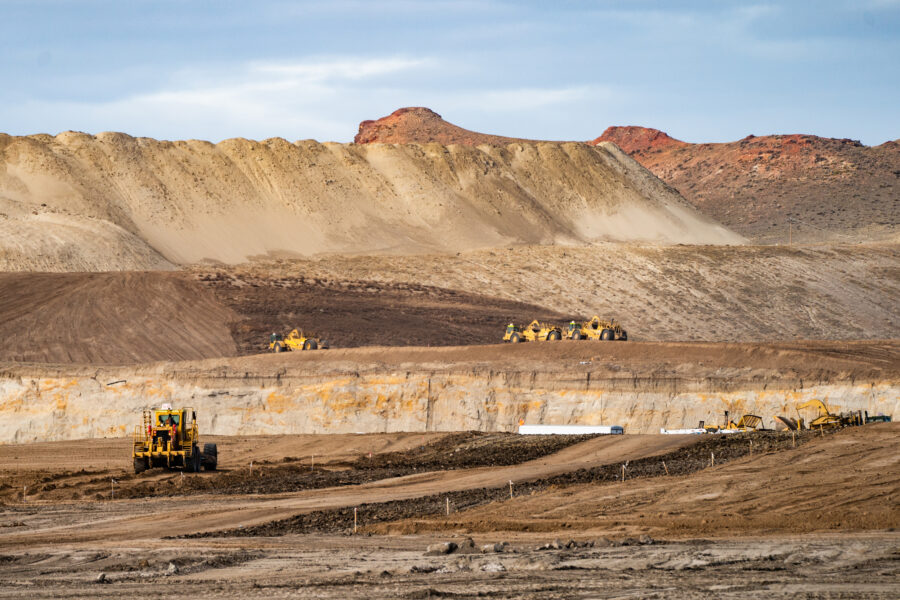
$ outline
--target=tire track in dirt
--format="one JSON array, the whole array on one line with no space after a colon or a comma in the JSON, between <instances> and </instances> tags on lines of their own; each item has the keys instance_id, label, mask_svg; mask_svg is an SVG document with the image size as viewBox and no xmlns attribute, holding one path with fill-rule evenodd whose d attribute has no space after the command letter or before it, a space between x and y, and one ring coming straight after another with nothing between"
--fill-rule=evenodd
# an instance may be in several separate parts
<instances>
[{"instance_id":1,"label":"tire track in dirt","mask_svg":"<svg viewBox=\"0 0 900 600\"><path fill-rule=\"evenodd\" d=\"M41 525L28 531L12 532L0 539L0 547L24 547L51 543L62 536L73 544L130 539L155 539L176 531L186 534L258 525L308 512L419 498L431 495L504 486L511 480L515 482L547 478L573 471L655 455L696 443L697 436L628 435L624 436L601 436L569 447L558 453L517 465L500 467L487 467L417 474L360 485L258 496L250 495L239 497L210 496L173 499L151 499L125 500L105 503L100 514L89 507L70 505L52 506L42 512ZM90 518L91 527L84 527L83 520Z\"/></svg>"}]
</instances>

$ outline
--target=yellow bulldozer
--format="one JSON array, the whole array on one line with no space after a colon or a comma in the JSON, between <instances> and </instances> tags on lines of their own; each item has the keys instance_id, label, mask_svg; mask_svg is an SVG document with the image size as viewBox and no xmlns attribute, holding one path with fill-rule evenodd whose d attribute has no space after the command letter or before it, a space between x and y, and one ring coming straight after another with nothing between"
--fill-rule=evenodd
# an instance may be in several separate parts
<instances>
[{"instance_id":1,"label":"yellow bulldozer","mask_svg":"<svg viewBox=\"0 0 900 600\"><path fill-rule=\"evenodd\" d=\"M509 324L503 337L503 342L518 343L526 341L552 341L562 339L562 332L561 328L555 325L544 323L535 320L525 327L521 327L513 324Z\"/></svg>"},{"instance_id":2,"label":"yellow bulldozer","mask_svg":"<svg viewBox=\"0 0 900 600\"><path fill-rule=\"evenodd\" d=\"M294 328L287 336L273 332L270 337L269 344L269 349L276 353L295 350L306 350L327 349L330 347L328 341L316 337L315 334L304 334L302 330Z\"/></svg>"},{"instance_id":3,"label":"yellow bulldozer","mask_svg":"<svg viewBox=\"0 0 900 600\"><path fill-rule=\"evenodd\" d=\"M217 469L217 447L215 443L204 443L201 451L199 432L196 420L196 413L191 407L175 409L168 405L164 405L159 410L143 410L142 425L136 426L133 436L133 458L134 472L138 474L150 468L160 467L170 469L181 468L188 472L199 472L202 468L209 471Z\"/></svg>"},{"instance_id":4,"label":"yellow bulldozer","mask_svg":"<svg viewBox=\"0 0 900 600\"><path fill-rule=\"evenodd\" d=\"M585 339L590 340L599 340L608 341L617 340L626 341L628 338L627 333L616 320L605 320L595 315L588 321L579 324L574 320L569 323L565 335L566 339L579 340Z\"/></svg>"}]
</instances>

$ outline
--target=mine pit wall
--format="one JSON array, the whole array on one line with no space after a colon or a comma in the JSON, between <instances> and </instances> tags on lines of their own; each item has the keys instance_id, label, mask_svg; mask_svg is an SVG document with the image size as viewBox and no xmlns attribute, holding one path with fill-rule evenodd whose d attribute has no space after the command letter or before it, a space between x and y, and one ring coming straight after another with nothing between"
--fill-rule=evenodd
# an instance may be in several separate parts
<instances>
[{"instance_id":1,"label":"mine pit wall","mask_svg":"<svg viewBox=\"0 0 900 600\"><path fill-rule=\"evenodd\" d=\"M140 420L140 410L170 403L175 407L192 406L197 410L201 434L240 435L476 430L489 431L515 431L520 420L528 424L623 425L627 433L657 433L662 428L696 427L700 420L710 424L721 423L726 409L735 417L745 413L763 415L765 427L773 427L773 415L796 415L795 404L814 398L822 399L833 411L866 410L871 414L900 415L900 381L884 381L811 383L796 381L770 382L702 379L574 378L557 373L481 372L416 372L275 377L197 376L171 372L155 375L109 370L88 375L41 377L0 375L0 444L130 435Z\"/></svg>"}]
</instances>

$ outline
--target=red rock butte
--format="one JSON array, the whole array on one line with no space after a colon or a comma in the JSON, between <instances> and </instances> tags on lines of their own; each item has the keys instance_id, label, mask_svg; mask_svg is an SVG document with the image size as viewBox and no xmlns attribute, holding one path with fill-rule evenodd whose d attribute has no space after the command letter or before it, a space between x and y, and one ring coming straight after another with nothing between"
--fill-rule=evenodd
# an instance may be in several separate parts
<instances>
[{"instance_id":1,"label":"red rock butte","mask_svg":"<svg viewBox=\"0 0 900 600\"><path fill-rule=\"evenodd\" d=\"M672 138L666 133L657 129L635 126L612 126L607 128L601 136L589 142L594 145L604 141L614 143L630 154L651 149L657 150L688 146L688 143Z\"/></svg>"},{"instance_id":2,"label":"red rock butte","mask_svg":"<svg viewBox=\"0 0 900 600\"><path fill-rule=\"evenodd\" d=\"M434 142L446 145L454 144L470 146L485 145L507 145L511 143L534 141L480 133L462 128L446 121L437 113L425 107L408 107L398 109L389 115L376 120L361 121L359 131L353 141L358 144L381 143L429 143Z\"/></svg>"}]
</instances>

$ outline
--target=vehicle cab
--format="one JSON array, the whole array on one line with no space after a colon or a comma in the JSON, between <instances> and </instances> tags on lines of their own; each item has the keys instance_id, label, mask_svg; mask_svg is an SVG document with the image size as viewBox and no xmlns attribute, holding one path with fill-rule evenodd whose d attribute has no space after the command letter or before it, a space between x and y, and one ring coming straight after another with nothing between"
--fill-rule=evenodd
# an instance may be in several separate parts
<instances>
[{"instance_id":1,"label":"vehicle cab","mask_svg":"<svg viewBox=\"0 0 900 600\"><path fill-rule=\"evenodd\" d=\"M503 339L503 341L509 341L514 333L520 332L519 326L513 324L509 324L506 329Z\"/></svg>"}]
</instances>

